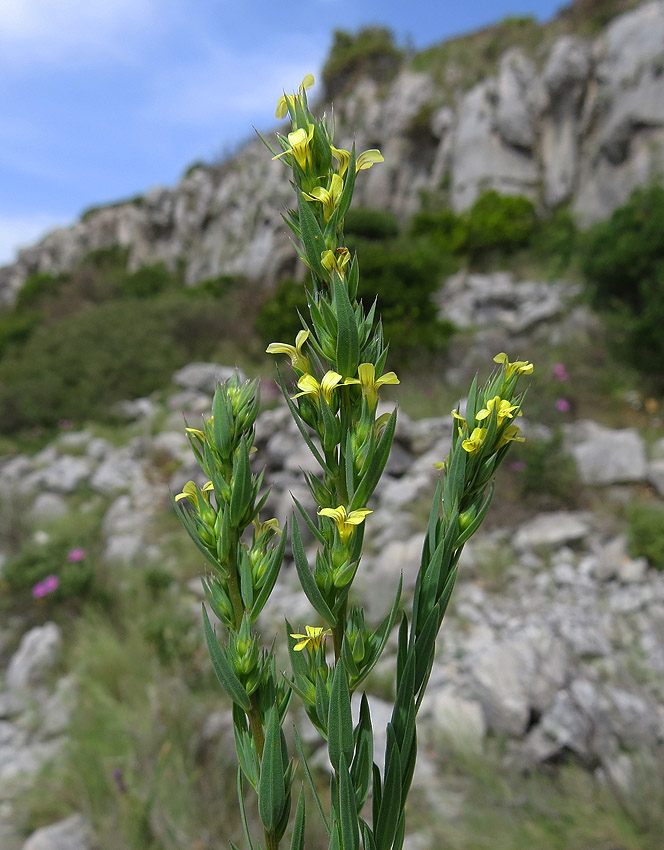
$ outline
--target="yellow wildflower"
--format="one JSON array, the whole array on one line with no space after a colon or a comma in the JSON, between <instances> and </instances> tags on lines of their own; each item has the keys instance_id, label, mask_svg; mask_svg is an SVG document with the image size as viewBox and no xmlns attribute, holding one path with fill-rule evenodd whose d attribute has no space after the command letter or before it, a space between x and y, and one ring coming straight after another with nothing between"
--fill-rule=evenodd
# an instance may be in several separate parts
<instances>
[{"instance_id":1,"label":"yellow wildflower","mask_svg":"<svg viewBox=\"0 0 664 850\"><path fill-rule=\"evenodd\" d=\"M324 216L326 223L330 219L339 201L343 190L343 179L337 174L333 174L329 189L321 187L316 187L309 193L304 193L309 200L319 201L323 204Z\"/></svg>"},{"instance_id":2,"label":"yellow wildflower","mask_svg":"<svg viewBox=\"0 0 664 850\"><path fill-rule=\"evenodd\" d=\"M375 374L375 366L371 363L361 363L358 368L358 378L350 378L346 379L345 384L360 384L363 394L366 398L370 409L374 408L378 400L378 395L377 390L383 385L389 384L394 385L401 383L396 374L392 371L386 373L377 380Z\"/></svg>"},{"instance_id":3,"label":"yellow wildflower","mask_svg":"<svg viewBox=\"0 0 664 850\"><path fill-rule=\"evenodd\" d=\"M282 119L288 114L289 106L294 107L296 101L305 91L313 86L315 82L314 76L311 74L307 74L302 81L297 94L289 95L284 94L279 99L275 113L275 117L278 119Z\"/></svg>"},{"instance_id":4,"label":"yellow wildflower","mask_svg":"<svg viewBox=\"0 0 664 850\"><path fill-rule=\"evenodd\" d=\"M292 366L297 369L304 372L309 372L309 360L302 353L302 349L309 336L309 330L300 330L297 335L294 346L284 343L270 343L265 352L272 354L286 354L290 357Z\"/></svg>"},{"instance_id":5,"label":"yellow wildflower","mask_svg":"<svg viewBox=\"0 0 664 850\"><path fill-rule=\"evenodd\" d=\"M300 128L288 134L288 143L290 147L273 157L273 160L280 158L288 154L292 154L302 170L306 169L307 165L311 163L311 143L315 129L313 124L309 124L307 130Z\"/></svg>"},{"instance_id":6,"label":"yellow wildflower","mask_svg":"<svg viewBox=\"0 0 664 850\"><path fill-rule=\"evenodd\" d=\"M384 158L378 149L370 149L361 153L356 160L356 172L369 169L373 164L383 162ZM339 166L339 174L342 178L347 171L350 161L351 155L349 151L331 146L332 155L338 160Z\"/></svg>"},{"instance_id":7,"label":"yellow wildflower","mask_svg":"<svg viewBox=\"0 0 664 850\"><path fill-rule=\"evenodd\" d=\"M361 524L372 511L367 509L358 509L348 512L344 506L340 506L336 508L323 508L317 513L321 516L325 516L333 519L337 527L342 544L345 544L352 534L355 526Z\"/></svg>"},{"instance_id":8,"label":"yellow wildflower","mask_svg":"<svg viewBox=\"0 0 664 850\"><path fill-rule=\"evenodd\" d=\"M488 428L475 428L468 439L463 440L462 447L468 454L472 455L478 452L486 436Z\"/></svg>"},{"instance_id":9,"label":"yellow wildflower","mask_svg":"<svg viewBox=\"0 0 664 850\"><path fill-rule=\"evenodd\" d=\"M525 438L521 434L520 428L516 425L512 424L507 427L502 435L497 447L498 450L511 441L521 442L525 442Z\"/></svg>"},{"instance_id":10,"label":"yellow wildflower","mask_svg":"<svg viewBox=\"0 0 664 850\"><path fill-rule=\"evenodd\" d=\"M256 536L259 536L268 530L271 530L280 535L282 534L282 529L280 528L278 520L274 518L261 522L256 517L253 521L256 531Z\"/></svg>"},{"instance_id":11,"label":"yellow wildflower","mask_svg":"<svg viewBox=\"0 0 664 850\"><path fill-rule=\"evenodd\" d=\"M518 405L512 405L509 400L503 399L498 396L496 396L486 402L486 407L477 412L475 419L481 421L489 417L493 409L496 408L497 418L497 423L499 427L506 418L513 418L513 411L518 410Z\"/></svg>"},{"instance_id":12,"label":"yellow wildflower","mask_svg":"<svg viewBox=\"0 0 664 850\"><path fill-rule=\"evenodd\" d=\"M331 250L326 250L321 253L321 262L324 268L329 272L336 271L340 278L344 279L345 269L350 260L350 253L348 248L343 247L334 252Z\"/></svg>"},{"instance_id":13,"label":"yellow wildflower","mask_svg":"<svg viewBox=\"0 0 664 850\"><path fill-rule=\"evenodd\" d=\"M309 648L313 651L322 646L326 637L332 634L330 629L325 630L321 627L314 627L307 625L305 628L306 634L299 634L295 633L289 636L300 641L293 647L294 651L301 651L305 648Z\"/></svg>"},{"instance_id":14,"label":"yellow wildflower","mask_svg":"<svg viewBox=\"0 0 664 850\"><path fill-rule=\"evenodd\" d=\"M183 491L175 496L175 500L176 502L186 498L190 500L198 509L199 505L199 492L206 501L209 501L205 494L214 490L214 486L210 480L202 487L200 491L194 481L190 480L183 486Z\"/></svg>"},{"instance_id":15,"label":"yellow wildflower","mask_svg":"<svg viewBox=\"0 0 664 850\"><path fill-rule=\"evenodd\" d=\"M332 371L328 371L323 377L320 383L312 374L304 374L298 381L297 387L302 391L293 396L293 399L303 396L310 395L318 400L321 393L329 405L332 400L332 392L337 385L342 381L342 377L339 373Z\"/></svg>"},{"instance_id":16,"label":"yellow wildflower","mask_svg":"<svg viewBox=\"0 0 664 850\"><path fill-rule=\"evenodd\" d=\"M532 363L527 361L518 361L510 362L506 353L502 352L493 357L495 363L506 364L506 376L509 377L516 372L519 374L532 374L534 367Z\"/></svg>"}]
</instances>

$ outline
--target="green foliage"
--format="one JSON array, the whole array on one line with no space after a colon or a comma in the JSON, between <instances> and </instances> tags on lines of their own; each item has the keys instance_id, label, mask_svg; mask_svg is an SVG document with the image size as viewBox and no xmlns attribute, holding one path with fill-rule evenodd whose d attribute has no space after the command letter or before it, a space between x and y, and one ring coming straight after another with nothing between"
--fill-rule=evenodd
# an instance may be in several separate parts
<instances>
[{"instance_id":1,"label":"green foliage","mask_svg":"<svg viewBox=\"0 0 664 850\"><path fill-rule=\"evenodd\" d=\"M272 294L265 299L259 310L256 322L256 328L263 339L266 343L277 341L292 343L302 326L298 315L299 311L306 319L307 302L304 282L289 278L284 278Z\"/></svg>"},{"instance_id":2,"label":"green foliage","mask_svg":"<svg viewBox=\"0 0 664 850\"><path fill-rule=\"evenodd\" d=\"M167 384L174 370L192 360L208 356L224 327L224 321L217 303L210 299L191 299L178 293L156 299L126 300L92 307L49 327L43 327L33 334L22 349L8 354L0 364L0 433L37 425L50 426L64 418L79 421L93 417L108 418L110 405L122 399L141 396Z\"/></svg>"},{"instance_id":3,"label":"green foliage","mask_svg":"<svg viewBox=\"0 0 664 850\"><path fill-rule=\"evenodd\" d=\"M360 76L367 76L381 83L387 83L396 75L403 60L403 53L395 46L391 32L384 27L365 27L354 34L338 29L334 31L333 43L322 71L322 78L325 88L325 97L330 98L346 91Z\"/></svg>"},{"instance_id":4,"label":"green foliage","mask_svg":"<svg viewBox=\"0 0 664 850\"><path fill-rule=\"evenodd\" d=\"M630 554L634 557L645 557L651 566L659 570L664 570L664 503L652 501L636 501L629 505L626 512L626 517L628 524L628 538Z\"/></svg>"},{"instance_id":5,"label":"green foliage","mask_svg":"<svg viewBox=\"0 0 664 850\"><path fill-rule=\"evenodd\" d=\"M415 214L410 221L410 233L414 236L426 236L438 252L450 255L463 253L468 243L468 225L465 217L456 214L449 208L435 211L423 211Z\"/></svg>"},{"instance_id":6,"label":"green foliage","mask_svg":"<svg viewBox=\"0 0 664 850\"><path fill-rule=\"evenodd\" d=\"M36 311L21 311L11 310L0 313L0 359L12 344L22 345L26 341L40 322L42 318L41 314Z\"/></svg>"},{"instance_id":7,"label":"green foliage","mask_svg":"<svg viewBox=\"0 0 664 850\"><path fill-rule=\"evenodd\" d=\"M128 273L121 282L123 296L129 298L148 298L156 296L173 287L175 283L173 275L162 262L157 264L144 266L132 273Z\"/></svg>"},{"instance_id":8,"label":"green foliage","mask_svg":"<svg viewBox=\"0 0 664 850\"><path fill-rule=\"evenodd\" d=\"M84 596L90 588L94 577L94 568L92 559L88 556L79 561L71 562L67 557L72 547L71 541L56 538L43 544L32 542L25 544L18 554L8 560L3 569L3 580L12 592L24 595L49 576L56 576L58 580L58 587L48 598L49 602Z\"/></svg>"},{"instance_id":9,"label":"green foliage","mask_svg":"<svg viewBox=\"0 0 664 850\"><path fill-rule=\"evenodd\" d=\"M64 280L64 276L56 276L45 273L37 273L28 277L19 291L17 295L16 304L17 309L38 305L42 299L44 295L52 295L56 294Z\"/></svg>"},{"instance_id":10,"label":"green foliage","mask_svg":"<svg viewBox=\"0 0 664 850\"><path fill-rule=\"evenodd\" d=\"M488 252L497 250L507 254L528 244L533 238L537 224L537 220L533 202L522 196L506 196L492 190L481 194L467 213L468 236L467 247L471 254L476 257L484 255Z\"/></svg>"},{"instance_id":11,"label":"green foliage","mask_svg":"<svg viewBox=\"0 0 664 850\"><path fill-rule=\"evenodd\" d=\"M387 239L398 235L398 223L395 215L390 211L359 207L348 209L344 222L344 231L346 235L368 239Z\"/></svg>"},{"instance_id":12,"label":"green foliage","mask_svg":"<svg viewBox=\"0 0 664 850\"><path fill-rule=\"evenodd\" d=\"M207 279L192 287L186 289L187 294L195 297L200 295L220 299L232 294L237 290L248 287L246 279L241 276L235 277L228 275L220 275L219 277Z\"/></svg>"},{"instance_id":13,"label":"green foliage","mask_svg":"<svg viewBox=\"0 0 664 850\"><path fill-rule=\"evenodd\" d=\"M543 498L547 507L564 507L568 508L576 502L579 486L578 477L574 460L563 449L563 436L562 429L558 428L551 439L546 440L528 439L514 450L515 463L522 467L519 476L521 487L521 494L524 499L535 497Z\"/></svg>"},{"instance_id":14,"label":"green foliage","mask_svg":"<svg viewBox=\"0 0 664 850\"><path fill-rule=\"evenodd\" d=\"M647 188L637 189L623 206L616 208L608 220L592 226L581 246L581 267L594 289L594 300L600 306L608 306L612 299L617 299L635 309L640 309L645 303L647 295L642 288L645 281L652 281L664 260L664 186L654 185Z\"/></svg>"},{"instance_id":15,"label":"green foliage","mask_svg":"<svg viewBox=\"0 0 664 850\"><path fill-rule=\"evenodd\" d=\"M579 240L579 232L574 218L569 209L561 207L557 209L548 217L540 219L532 238L532 252L535 258L548 263L553 274L559 274L569 267L576 253Z\"/></svg>"}]
</instances>

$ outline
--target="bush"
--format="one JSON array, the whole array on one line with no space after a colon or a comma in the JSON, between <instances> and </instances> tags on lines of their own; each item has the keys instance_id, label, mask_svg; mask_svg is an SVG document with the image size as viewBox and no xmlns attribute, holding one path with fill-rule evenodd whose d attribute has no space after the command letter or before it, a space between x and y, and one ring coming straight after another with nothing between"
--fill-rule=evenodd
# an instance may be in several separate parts
<instances>
[{"instance_id":1,"label":"bush","mask_svg":"<svg viewBox=\"0 0 664 850\"><path fill-rule=\"evenodd\" d=\"M521 196L504 196L492 190L482 194L475 202L467 214L468 239L467 246L472 255L480 256L490 251L498 250L505 253L509 253L528 244L536 231L537 221L534 205L528 198Z\"/></svg>"},{"instance_id":2,"label":"bush","mask_svg":"<svg viewBox=\"0 0 664 850\"><path fill-rule=\"evenodd\" d=\"M346 91L359 76L367 76L380 83L386 83L392 80L398 71L403 59L403 53L394 45L392 33L387 29L380 27L366 27L354 35L339 29L334 31L332 48L322 70L322 78L325 88L325 98L331 98Z\"/></svg>"},{"instance_id":3,"label":"bush","mask_svg":"<svg viewBox=\"0 0 664 850\"><path fill-rule=\"evenodd\" d=\"M600 306L608 306L614 298L637 310L641 309L650 293L642 292L642 284L653 279L659 266L664 260L664 186L652 186L648 188L637 189L626 204L616 209L608 220L597 224L589 230L581 246L581 267L592 286L595 302Z\"/></svg>"},{"instance_id":4,"label":"bush","mask_svg":"<svg viewBox=\"0 0 664 850\"><path fill-rule=\"evenodd\" d=\"M44 273L38 273L28 277L18 292L15 304L16 309L38 306L45 295L52 296L58 292L65 279L63 275L57 276Z\"/></svg>"},{"instance_id":5,"label":"bush","mask_svg":"<svg viewBox=\"0 0 664 850\"><path fill-rule=\"evenodd\" d=\"M84 556L81 560L69 561L68 555L72 548L69 542L61 540L54 540L44 544L31 542L23 546L19 553L7 561L3 568L2 578L12 592L18 593L30 591L47 577L54 576L58 579L57 588L47 598L59 601L84 595L89 589L94 578L94 569L91 558Z\"/></svg>"},{"instance_id":6,"label":"bush","mask_svg":"<svg viewBox=\"0 0 664 850\"><path fill-rule=\"evenodd\" d=\"M0 315L0 358L2 358L11 345L15 344L19 345L24 344L41 321L42 317L41 313L34 311L19 311L11 310Z\"/></svg>"},{"instance_id":7,"label":"bush","mask_svg":"<svg viewBox=\"0 0 664 850\"><path fill-rule=\"evenodd\" d=\"M396 216L388 211L357 207L349 209L345 217L344 228L346 236L354 236L369 239L384 239L397 236L398 232L398 226Z\"/></svg>"},{"instance_id":8,"label":"bush","mask_svg":"<svg viewBox=\"0 0 664 850\"><path fill-rule=\"evenodd\" d=\"M547 218L540 220L532 239L532 247L533 253L537 259L543 260L551 264L551 271L555 274L561 273L568 268L577 249L579 238L579 232L574 217L567 208L558 208Z\"/></svg>"},{"instance_id":9,"label":"bush","mask_svg":"<svg viewBox=\"0 0 664 850\"><path fill-rule=\"evenodd\" d=\"M664 505L660 502L651 502L639 501L628 505L626 516L628 523L628 540L630 554L634 557L644 557L648 560L649 564L659 570L664 570Z\"/></svg>"},{"instance_id":10,"label":"bush","mask_svg":"<svg viewBox=\"0 0 664 850\"><path fill-rule=\"evenodd\" d=\"M410 233L414 236L426 236L438 251L445 254L456 254L461 253L466 249L468 241L468 224L464 217L455 214L451 209L447 208L437 211L424 211L414 215L410 223Z\"/></svg>"},{"instance_id":11,"label":"bush","mask_svg":"<svg viewBox=\"0 0 664 850\"><path fill-rule=\"evenodd\" d=\"M92 417L107 418L110 406L119 400L141 396L169 383L173 371L191 360L209 356L226 326L217 301L208 298L192 299L180 294L148 300L129 300L91 307L52 326L37 329L20 351L11 351L0 364L0 432L8 433L21 428L53 425L62 419L84 420Z\"/></svg>"},{"instance_id":12,"label":"bush","mask_svg":"<svg viewBox=\"0 0 664 850\"><path fill-rule=\"evenodd\" d=\"M174 288L176 282L174 276L162 262L157 264L144 266L132 273L127 273L121 283L123 296L129 298L149 298L161 294L170 288Z\"/></svg>"},{"instance_id":13,"label":"bush","mask_svg":"<svg viewBox=\"0 0 664 850\"><path fill-rule=\"evenodd\" d=\"M279 284L273 293L265 300L260 308L256 321L256 328L266 345L274 341L292 343L302 326L298 315L298 311L306 320L308 319L307 302L304 282L289 278L285 278Z\"/></svg>"}]
</instances>

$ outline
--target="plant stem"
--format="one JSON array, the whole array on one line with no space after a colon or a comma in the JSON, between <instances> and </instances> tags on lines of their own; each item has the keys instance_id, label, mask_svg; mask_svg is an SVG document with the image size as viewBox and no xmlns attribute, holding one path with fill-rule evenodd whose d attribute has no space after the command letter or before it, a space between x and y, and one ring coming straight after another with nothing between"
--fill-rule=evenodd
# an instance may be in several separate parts
<instances>
[{"instance_id":1,"label":"plant stem","mask_svg":"<svg viewBox=\"0 0 664 850\"><path fill-rule=\"evenodd\" d=\"M229 568L228 588L234 615L235 623L235 629L239 631L241 627L244 614L244 607L240 590L238 577L237 556L237 540L233 540L231 544L229 558L230 570Z\"/></svg>"}]
</instances>

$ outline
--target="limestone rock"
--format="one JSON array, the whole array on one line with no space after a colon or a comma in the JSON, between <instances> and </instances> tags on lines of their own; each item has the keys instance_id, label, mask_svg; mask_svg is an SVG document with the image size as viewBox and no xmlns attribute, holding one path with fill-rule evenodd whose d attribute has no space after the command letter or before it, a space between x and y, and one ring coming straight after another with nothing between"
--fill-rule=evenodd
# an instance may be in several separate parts
<instances>
[{"instance_id":1,"label":"limestone rock","mask_svg":"<svg viewBox=\"0 0 664 850\"><path fill-rule=\"evenodd\" d=\"M645 479L647 471L644 443L636 429L610 429L590 421L584 421L568 427L566 431L567 442L575 459L579 475L584 484L601 485L641 481Z\"/></svg>"},{"instance_id":2,"label":"limestone rock","mask_svg":"<svg viewBox=\"0 0 664 850\"><path fill-rule=\"evenodd\" d=\"M23 846L23 850L93 850L95 843L91 827L88 821L81 814L77 814L42 828L33 833Z\"/></svg>"},{"instance_id":3,"label":"limestone rock","mask_svg":"<svg viewBox=\"0 0 664 850\"><path fill-rule=\"evenodd\" d=\"M43 685L59 659L62 645L62 638L60 628L54 622L49 622L42 626L34 627L23 636L18 649L9 662L6 675L6 683L9 690L20 691L29 687Z\"/></svg>"},{"instance_id":4,"label":"limestone rock","mask_svg":"<svg viewBox=\"0 0 664 850\"><path fill-rule=\"evenodd\" d=\"M241 381L246 381L246 376L235 367L225 366L214 363L196 362L184 366L173 375L173 382L184 389L195 390L212 394L217 383L227 380L237 373Z\"/></svg>"},{"instance_id":5,"label":"limestone rock","mask_svg":"<svg viewBox=\"0 0 664 850\"><path fill-rule=\"evenodd\" d=\"M514 546L518 550L532 549L541 546L553 547L582 540L590 533L589 514L581 512L565 512L559 511L546 514L541 514L523 525L518 529L514 538Z\"/></svg>"}]
</instances>

